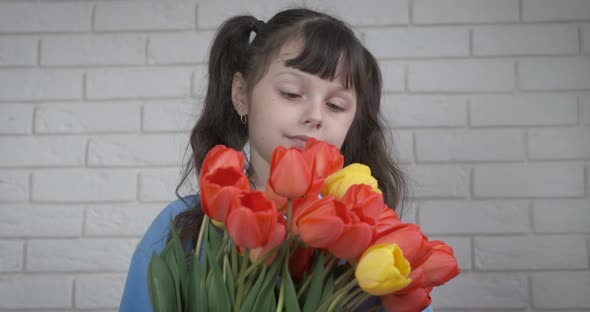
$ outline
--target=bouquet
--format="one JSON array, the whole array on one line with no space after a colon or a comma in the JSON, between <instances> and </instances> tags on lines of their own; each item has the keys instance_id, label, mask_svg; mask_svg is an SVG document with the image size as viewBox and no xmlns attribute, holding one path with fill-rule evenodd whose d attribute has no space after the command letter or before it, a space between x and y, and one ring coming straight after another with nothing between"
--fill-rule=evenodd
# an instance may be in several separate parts
<instances>
[{"instance_id":1,"label":"bouquet","mask_svg":"<svg viewBox=\"0 0 590 312\"><path fill-rule=\"evenodd\" d=\"M204 160L199 176L201 206L205 214L195 246L187 260L176 229L171 219L172 238L160 255L153 253L148 270L148 287L154 311L192 312L197 311L243 312L258 311L332 311L379 310L382 306L388 311L420 311L430 304L430 292L433 287L441 285L460 273L451 247L440 241L428 239L415 224L401 222L396 213L385 204L377 183L367 166L356 163L343 168L343 157L335 146L310 138L303 149L278 147L272 154L269 177L265 192L251 190L244 172L244 157L241 152L219 145L210 150Z\"/></svg>"}]
</instances>

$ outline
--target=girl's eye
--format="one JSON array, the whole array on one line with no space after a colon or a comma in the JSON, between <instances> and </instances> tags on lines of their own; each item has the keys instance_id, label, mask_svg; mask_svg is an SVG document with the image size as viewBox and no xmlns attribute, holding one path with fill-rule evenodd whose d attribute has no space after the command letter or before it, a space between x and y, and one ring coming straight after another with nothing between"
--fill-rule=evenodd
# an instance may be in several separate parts
<instances>
[{"instance_id":1,"label":"girl's eye","mask_svg":"<svg viewBox=\"0 0 590 312\"><path fill-rule=\"evenodd\" d=\"M288 92L280 91L280 94L285 97L289 99L295 99L300 97L300 95L298 94Z\"/></svg>"},{"instance_id":2,"label":"girl's eye","mask_svg":"<svg viewBox=\"0 0 590 312\"><path fill-rule=\"evenodd\" d=\"M344 111L344 108L341 107L335 104L329 102L326 104L330 110L338 112Z\"/></svg>"}]
</instances>

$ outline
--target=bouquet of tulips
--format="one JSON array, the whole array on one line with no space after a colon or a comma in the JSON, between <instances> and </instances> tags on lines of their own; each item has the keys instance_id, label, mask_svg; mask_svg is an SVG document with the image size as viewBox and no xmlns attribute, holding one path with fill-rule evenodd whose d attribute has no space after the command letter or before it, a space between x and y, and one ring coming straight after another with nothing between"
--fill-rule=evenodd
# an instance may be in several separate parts
<instances>
[{"instance_id":1,"label":"bouquet of tulips","mask_svg":"<svg viewBox=\"0 0 590 312\"><path fill-rule=\"evenodd\" d=\"M171 220L173 238L160 255L153 253L148 272L148 286L154 311L192 312L197 311L243 312L258 311L334 311L377 310L383 306L388 311L420 311L430 304L430 292L433 287L441 285L460 273L451 247L440 241L430 241L415 224L402 223L395 212L387 206L368 167L355 163L343 168L343 157L336 147L311 138L303 149L278 147L272 155L269 178L265 192L251 190L244 172L244 157L241 152L219 145L210 150L204 160L199 176L201 206L205 214L195 248L188 260Z\"/></svg>"}]
</instances>

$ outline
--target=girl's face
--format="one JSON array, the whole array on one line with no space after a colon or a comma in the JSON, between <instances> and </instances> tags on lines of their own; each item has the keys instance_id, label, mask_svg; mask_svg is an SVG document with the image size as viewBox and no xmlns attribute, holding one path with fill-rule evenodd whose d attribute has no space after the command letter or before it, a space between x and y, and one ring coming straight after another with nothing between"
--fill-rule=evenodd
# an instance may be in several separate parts
<instances>
[{"instance_id":1,"label":"girl's face","mask_svg":"<svg viewBox=\"0 0 590 312\"><path fill-rule=\"evenodd\" d=\"M268 169L273 150L280 145L287 147L303 147L306 140L310 137L325 141L340 148L353 121L357 107L355 91L345 89L339 65L336 78L332 82L310 74L285 66L285 61L298 55L300 47L295 40L284 45L278 55L272 62L262 78L254 87L249 98L245 95L244 84L239 74L234 78L233 91L234 106L241 115L247 114L250 149L250 162L258 176L265 181L268 175Z\"/></svg>"}]
</instances>

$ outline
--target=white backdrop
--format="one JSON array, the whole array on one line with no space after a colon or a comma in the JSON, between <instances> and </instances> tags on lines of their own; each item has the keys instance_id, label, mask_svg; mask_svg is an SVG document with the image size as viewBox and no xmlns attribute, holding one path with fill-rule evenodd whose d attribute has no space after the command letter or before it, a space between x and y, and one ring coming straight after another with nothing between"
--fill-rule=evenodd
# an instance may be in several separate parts
<instances>
[{"instance_id":1,"label":"white backdrop","mask_svg":"<svg viewBox=\"0 0 590 312\"><path fill-rule=\"evenodd\" d=\"M0 311L117 311L132 251L155 215L172 199L189 130L198 114L208 47L214 30L229 15L248 12L265 21L279 9L296 3L323 9L348 21L380 62L384 77L384 111L398 139L394 150L413 181L414 206L404 218L419 223L431 239L443 239L453 246L463 274L432 294L436 311L590 311L590 0L469 0L261 1L97 1L89 1L0 1Z\"/></svg>"}]
</instances>

